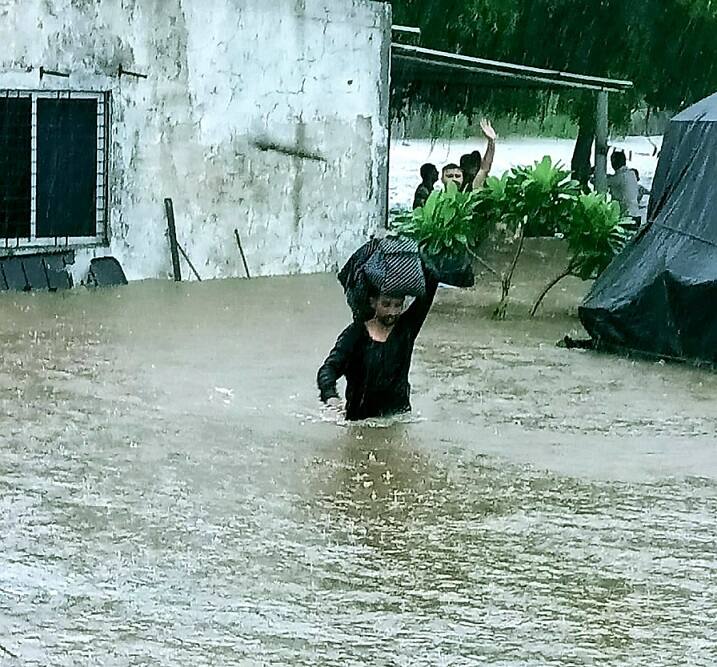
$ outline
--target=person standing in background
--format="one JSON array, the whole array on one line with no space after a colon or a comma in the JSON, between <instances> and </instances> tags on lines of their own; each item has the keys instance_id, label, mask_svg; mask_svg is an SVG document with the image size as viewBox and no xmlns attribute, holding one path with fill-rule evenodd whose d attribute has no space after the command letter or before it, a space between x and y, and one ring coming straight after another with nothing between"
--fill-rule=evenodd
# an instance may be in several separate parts
<instances>
[{"instance_id":1,"label":"person standing in background","mask_svg":"<svg viewBox=\"0 0 717 667\"><path fill-rule=\"evenodd\" d=\"M621 150L614 150L611 155L611 162L614 172L607 177L609 191L613 199L619 203L623 215L632 219L634 224L629 226L636 230L640 226L642 219L639 205L640 189L637 177L634 171L627 168L625 152Z\"/></svg>"},{"instance_id":2,"label":"person standing in background","mask_svg":"<svg viewBox=\"0 0 717 667\"><path fill-rule=\"evenodd\" d=\"M482 119L480 125L484 136L487 140L487 146L483 155L477 150L472 152L466 161L470 169L470 173L464 176L464 181L463 190L467 192L480 189L483 185L491 169L494 160L497 135L490 122L486 119Z\"/></svg>"},{"instance_id":3,"label":"person standing in background","mask_svg":"<svg viewBox=\"0 0 717 667\"><path fill-rule=\"evenodd\" d=\"M433 190L435 184L439 178L439 174L435 164L427 163L420 167L421 183L417 188L415 192L412 209L415 209L423 206Z\"/></svg>"}]
</instances>

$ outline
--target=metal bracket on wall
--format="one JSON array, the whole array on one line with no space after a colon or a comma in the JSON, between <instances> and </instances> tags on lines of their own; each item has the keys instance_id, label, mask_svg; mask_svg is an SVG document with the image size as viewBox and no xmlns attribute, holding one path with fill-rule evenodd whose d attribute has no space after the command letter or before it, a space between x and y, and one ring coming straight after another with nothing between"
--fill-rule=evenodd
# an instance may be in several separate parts
<instances>
[{"instance_id":1,"label":"metal bracket on wall","mask_svg":"<svg viewBox=\"0 0 717 667\"><path fill-rule=\"evenodd\" d=\"M41 81L45 76L52 76L66 78L70 78L70 73L47 69L40 65L39 72L39 77Z\"/></svg>"},{"instance_id":2,"label":"metal bracket on wall","mask_svg":"<svg viewBox=\"0 0 717 667\"><path fill-rule=\"evenodd\" d=\"M129 76L140 79L147 79L149 75L131 71L125 70L120 62L118 69L118 77L122 79L122 76Z\"/></svg>"}]
</instances>

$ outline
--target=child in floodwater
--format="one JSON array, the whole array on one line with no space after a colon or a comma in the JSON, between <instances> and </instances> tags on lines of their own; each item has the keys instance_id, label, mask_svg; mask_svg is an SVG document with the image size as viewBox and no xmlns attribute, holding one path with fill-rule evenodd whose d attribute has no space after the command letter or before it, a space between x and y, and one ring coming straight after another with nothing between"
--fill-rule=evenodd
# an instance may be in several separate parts
<instances>
[{"instance_id":1,"label":"child in floodwater","mask_svg":"<svg viewBox=\"0 0 717 667\"><path fill-rule=\"evenodd\" d=\"M336 387L337 380L342 376L346 376L346 419L353 420L387 416L411 410L408 375L415 341L430 309L437 289L437 281L430 276L426 276L426 294L418 298L403 312L405 298L376 294L369 299L374 313L373 317L367 321L356 320L341 333L334 347L318 372L317 381L322 401L333 408L340 409L341 403Z\"/></svg>"}]
</instances>

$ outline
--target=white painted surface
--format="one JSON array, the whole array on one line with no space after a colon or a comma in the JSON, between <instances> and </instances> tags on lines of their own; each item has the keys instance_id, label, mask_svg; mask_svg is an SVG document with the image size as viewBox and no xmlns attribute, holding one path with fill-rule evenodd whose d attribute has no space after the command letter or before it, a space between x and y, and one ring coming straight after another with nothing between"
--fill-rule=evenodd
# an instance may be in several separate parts
<instances>
[{"instance_id":1,"label":"white painted surface","mask_svg":"<svg viewBox=\"0 0 717 667\"><path fill-rule=\"evenodd\" d=\"M111 90L113 107L110 176L110 247L79 252L74 277L82 278L91 257L111 254L118 258L130 279L167 276L171 271L163 198L173 198L179 239L203 278L244 275L233 231L238 228L253 276L330 270L373 232L383 227L387 122L386 62L382 62L390 35L390 6L371 0L107 0L0 0L0 88L96 90ZM261 143L298 148L321 159L301 159L276 150L260 150ZM70 79L39 77L39 67L71 72ZM116 76L120 63L124 69L148 74L147 80Z\"/></svg>"}]
</instances>

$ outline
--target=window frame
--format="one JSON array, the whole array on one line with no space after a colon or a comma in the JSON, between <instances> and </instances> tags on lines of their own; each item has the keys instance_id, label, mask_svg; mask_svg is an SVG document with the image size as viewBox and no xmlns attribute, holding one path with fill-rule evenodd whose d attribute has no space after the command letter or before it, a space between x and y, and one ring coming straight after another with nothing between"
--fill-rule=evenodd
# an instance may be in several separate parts
<instances>
[{"instance_id":1,"label":"window frame","mask_svg":"<svg viewBox=\"0 0 717 667\"><path fill-rule=\"evenodd\" d=\"M110 224L109 187L111 97L108 91L10 89L0 88L0 97L15 98L29 97L31 101L31 141L30 152L31 186L30 237L0 237L0 252L25 249L66 248L108 245ZM96 235L92 236L37 237L37 139L38 135L37 118L37 99L69 100L74 99L91 99L97 101L97 124L95 220Z\"/></svg>"}]
</instances>

